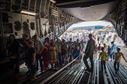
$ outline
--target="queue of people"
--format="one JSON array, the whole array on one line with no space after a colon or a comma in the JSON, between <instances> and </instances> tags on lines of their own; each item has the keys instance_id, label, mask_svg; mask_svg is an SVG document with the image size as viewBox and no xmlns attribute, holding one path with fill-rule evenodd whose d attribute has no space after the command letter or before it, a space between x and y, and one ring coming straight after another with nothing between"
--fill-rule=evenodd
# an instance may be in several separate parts
<instances>
[{"instance_id":1,"label":"queue of people","mask_svg":"<svg viewBox=\"0 0 127 84\"><path fill-rule=\"evenodd\" d=\"M71 61L76 58L80 56L80 52L81 48L83 48L78 39L77 38L77 42L72 42L71 38L70 37L70 41L66 42L65 41L63 38L62 41L58 40L51 39L47 37L48 38L45 38L44 42L41 41L37 35L35 35L31 38L29 35L25 34L23 34L23 38L19 41L15 39L14 35L10 35L9 38L7 45L8 56L10 56L12 65L13 67L13 71L15 71L15 74L18 74L19 70L19 65L20 67L19 60L20 56L19 47L22 47L22 52L24 53L24 57L23 60L28 69L28 72L25 74L32 79L36 79L35 73L38 71L44 72L50 69L52 69L56 70L57 68L58 67L63 66Z\"/></svg>"},{"instance_id":2,"label":"queue of people","mask_svg":"<svg viewBox=\"0 0 127 84\"><path fill-rule=\"evenodd\" d=\"M40 70L42 72L44 72L50 69L52 69L56 70L57 68L65 65L77 57L79 61L81 57L80 52L83 48L83 42L79 42L79 40L72 42L72 41L71 37L70 39L67 43L63 38L62 41L61 41L57 39L55 40L56 39L45 38L43 42L41 41L37 35L35 35L31 38L29 35L25 34L24 33L23 37L19 43L19 41L15 39L14 35L10 35L8 40L7 43L7 56L9 56L11 62L10 62L12 67L11 67L15 74L15 78L19 72L19 68L20 64L19 65L20 55L20 51L19 47L22 47L22 52L24 53L24 57L23 60L28 69L28 72L25 74L32 79L36 79L35 73ZM94 41L93 36L92 34L89 34L89 39L86 46L84 58L83 58L85 66L86 66L86 71L88 71L93 72L94 64L94 53L96 53L96 51L99 51L99 58L101 61L101 68L103 72L105 70L105 74L106 72L106 60L107 62L109 58L113 60L114 62L114 68L117 74L119 67L121 57L123 57L126 62L127 62L123 54L120 50L121 49L115 46L114 42L111 42L111 47L104 44L103 47L99 44L98 48L96 45L95 39ZM89 66L87 58L88 59L89 57L90 61L91 66ZM52 67L49 67L50 66ZM104 67L104 70L103 69Z\"/></svg>"}]
</instances>

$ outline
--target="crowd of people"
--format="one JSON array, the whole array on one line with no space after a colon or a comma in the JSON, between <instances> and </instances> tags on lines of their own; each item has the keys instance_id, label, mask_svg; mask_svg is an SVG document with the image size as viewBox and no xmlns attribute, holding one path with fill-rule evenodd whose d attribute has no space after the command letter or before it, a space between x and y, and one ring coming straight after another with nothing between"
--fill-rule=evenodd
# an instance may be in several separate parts
<instances>
[{"instance_id":1,"label":"crowd of people","mask_svg":"<svg viewBox=\"0 0 127 84\"><path fill-rule=\"evenodd\" d=\"M10 35L8 40L7 42L6 49L7 47L6 55L9 57L11 65L12 65L12 69L16 75L19 73L19 69L20 63L19 65L20 57L21 53L19 48L22 47L22 53L24 53L24 55L23 60L28 69L28 72L25 74L30 77L32 78L30 79L36 79L35 73L38 71L41 71L42 73L50 69L52 69L56 70L57 68L65 65L71 61L76 58L81 58L81 54L80 53L82 49L83 51L84 45L83 47L84 43L82 41L80 42L78 38L77 41L72 42L72 37L67 43L63 38L62 40L56 39L45 38L43 42L42 42L38 36L39 35L35 35L32 37L26 34L23 34L23 38L22 38L19 43L19 40L15 39L14 35ZM96 43L94 39L92 34L89 34L89 39L86 45L85 54L83 59L86 67L86 71L88 71L93 72L94 64L93 56L96 52L97 50L99 54L99 58L101 61L101 66L102 72L104 67L106 73L106 60L107 62L110 58L112 62L113 60L114 62L114 68L116 72L117 73L119 69L119 65L121 57L123 57L126 62L126 60L123 54L120 50L120 48L115 45L114 42L111 42L111 46L109 46L105 44L96 46ZM90 59L91 69L88 63L88 58ZM4 55L2 51L0 54L3 55Z\"/></svg>"},{"instance_id":2,"label":"crowd of people","mask_svg":"<svg viewBox=\"0 0 127 84\"><path fill-rule=\"evenodd\" d=\"M22 47L22 52L24 53L24 57L23 60L28 69L27 76L32 77L30 78L34 79L36 78L35 74L38 70L42 72L44 72L50 69L52 69L56 70L57 68L65 65L74 59L80 56L80 52L83 47L79 41L78 39L74 42L73 43L71 37L70 39L67 43L63 38L62 41L58 39L51 39L47 37L48 38L45 38L43 42L41 41L37 35L35 35L32 37L26 34L23 34L23 37L19 43L19 41L15 39L14 35L10 35L7 44L7 54L11 60L12 65L15 73L18 74L19 70L19 64L20 52L19 47Z\"/></svg>"}]
</instances>

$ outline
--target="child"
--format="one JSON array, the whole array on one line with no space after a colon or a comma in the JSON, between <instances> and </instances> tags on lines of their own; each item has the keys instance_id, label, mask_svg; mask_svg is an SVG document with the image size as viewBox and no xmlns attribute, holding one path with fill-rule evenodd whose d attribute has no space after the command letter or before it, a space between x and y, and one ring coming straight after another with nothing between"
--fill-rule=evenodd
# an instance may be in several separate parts
<instances>
[{"instance_id":1,"label":"child","mask_svg":"<svg viewBox=\"0 0 127 84\"><path fill-rule=\"evenodd\" d=\"M106 72L106 61L108 60L108 56L106 52L104 51L104 47L102 47L101 51L102 49L102 51L99 56L99 59L101 59L101 69L103 73L103 66L105 70L105 74Z\"/></svg>"},{"instance_id":2,"label":"child","mask_svg":"<svg viewBox=\"0 0 127 84\"><path fill-rule=\"evenodd\" d=\"M127 61L124 56L122 52L120 52L120 48L117 48L117 53L116 51L115 55L114 68L116 73L116 75L119 69L119 64L120 62L122 56L123 58L127 63Z\"/></svg>"}]
</instances>

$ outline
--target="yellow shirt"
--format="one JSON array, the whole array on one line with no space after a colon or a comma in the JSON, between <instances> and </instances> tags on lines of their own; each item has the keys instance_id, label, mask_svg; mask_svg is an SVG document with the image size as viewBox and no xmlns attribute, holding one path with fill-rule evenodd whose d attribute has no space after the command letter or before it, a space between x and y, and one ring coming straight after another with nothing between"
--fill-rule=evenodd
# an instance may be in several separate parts
<instances>
[{"instance_id":1,"label":"yellow shirt","mask_svg":"<svg viewBox=\"0 0 127 84\"><path fill-rule=\"evenodd\" d=\"M122 55L123 57L123 53L119 52L115 54L115 60L116 62L120 62L121 58Z\"/></svg>"},{"instance_id":2,"label":"yellow shirt","mask_svg":"<svg viewBox=\"0 0 127 84\"><path fill-rule=\"evenodd\" d=\"M102 51L100 54L100 57L102 61L104 61L108 60L108 56L107 53Z\"/></svg>"}]
</instances>

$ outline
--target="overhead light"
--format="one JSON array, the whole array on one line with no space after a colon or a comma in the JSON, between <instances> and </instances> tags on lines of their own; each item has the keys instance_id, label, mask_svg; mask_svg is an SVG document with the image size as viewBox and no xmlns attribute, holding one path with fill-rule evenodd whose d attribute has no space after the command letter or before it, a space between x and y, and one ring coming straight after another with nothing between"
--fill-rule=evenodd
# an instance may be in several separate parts
<instances>
[{"instance_id":1,"label":"overhead light","mask_svg":"<svg viewBox=\"0 0 127 84\"><path fill-rule=\"evenodd\" d=\"M56 1L54 0L49 0L53 3L56 3Z\"/></svg>"},{"instance_id":2,"label":"overhead light","mask_svg":"<svg viewBox=\"0 0 127 84\"><path fill-rule=\"evenodd\" d=\"M35 12L25 11L27 10L22 10L21 13L23 14L34 15L35 17L36 13Z\"/></svg>"}]
</instances>

